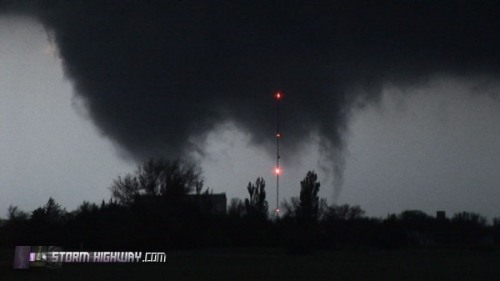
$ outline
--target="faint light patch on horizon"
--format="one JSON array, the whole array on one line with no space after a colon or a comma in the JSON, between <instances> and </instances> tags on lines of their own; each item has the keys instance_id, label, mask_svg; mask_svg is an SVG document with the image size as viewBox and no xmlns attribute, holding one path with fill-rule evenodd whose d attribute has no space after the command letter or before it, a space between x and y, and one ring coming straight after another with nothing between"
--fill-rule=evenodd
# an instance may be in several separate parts
<instances>
[{"instance_id":1,"label":"faint light patch on horizon","mask_svg":"<svg viewBox=\"0 0 500 281\"><path fill-rule=\"evenodd\" d=\"M379 105L370 106L353 114L348 141L348 154L344 188L341 196L341 201L360 205L371 215L384 217L389 213L398 213L404 210L413 209L422 210L433 216L437 210L444 210L450 215L462 211L478 212L491 218L500 216L498 205L500 201L500 174L497 170L500 166L500 155L498 151L500 144L500 101L498 95L500 87L479 79L461 80L448 77L433 80L427 85L404 92L394 87L387 86L384 90L383 97Z\"/></svg>"},{"instance_id":2,"label":"faint light patch on horizon","mask_svg":"<svg viewBox=\"0 0 500 281\"><path fill-rule=\"evenodd\" d=\"M117 176L129 171L136 166L120 159L110 141L100 136L91 122L78 115L75 106L78 102L74 99L71 83L65 80L55 46L48 39L46 31L41 24L29 18L1 16L0 21L0 62L0 149L1 159L0 164L0 217L4 216L9 205L17 206L21 209L29 212L47 202L48 198L52 197L65 208L71 211L84 201L97 202L110 197L108 187Z\"/></svg>"}]
</instances>

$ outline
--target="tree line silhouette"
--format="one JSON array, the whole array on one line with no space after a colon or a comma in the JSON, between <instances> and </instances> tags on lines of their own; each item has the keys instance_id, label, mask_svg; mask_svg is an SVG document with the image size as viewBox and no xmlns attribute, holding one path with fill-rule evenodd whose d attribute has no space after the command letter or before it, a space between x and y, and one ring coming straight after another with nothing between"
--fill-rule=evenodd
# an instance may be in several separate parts
<instances>
[{"instance_id":1,"label":"tree line silhouette","mask_svg":"<svg viewBox=\"0 0 500 281\"><path fill-rule=\"evenodd\" d=\"M248 197L243 200L234 197L230 202L226 212L217 212L210 199L212 192L208 189L204 190L201 169L193 163L177 160L152 159L139 166L135 172L116 179L110 188L111 198L98 204L84 201L76 210L68 211L63 208L51 197L44 206L27 213L14 206L9 206L7 219L0 222L0 247L12 247L18 245L57 245L68 249L109 250L136 250L185 249L208 247L274 247L287 249L291 253L303 254L318 249L368 248L393 249L407 247L429 248L450 247L466 247L496 249L500 247L500 218L495 218L490 225L486 218L476 213L466 212L457 213L449 219L445 217L433 217L421 211L410 210L380 218L365 217L365 211L358 206L327 204L326 200L319 197L320 184L315 171L309 171L301 182L299 196L282 203L282 215L276 217L270 214L266 194L266 184L263 178L257 178L255 183L249 182L247 186Z\"/></svg>"}]
</instances>

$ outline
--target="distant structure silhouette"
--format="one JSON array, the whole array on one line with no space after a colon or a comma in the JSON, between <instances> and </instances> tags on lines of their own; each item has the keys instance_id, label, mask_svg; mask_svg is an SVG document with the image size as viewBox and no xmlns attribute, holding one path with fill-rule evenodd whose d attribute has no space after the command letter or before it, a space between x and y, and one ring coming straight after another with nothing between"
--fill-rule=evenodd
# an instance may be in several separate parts
<instances>
[{"instance_id":1,"label":"distant structure silhouette","mask_svg":"<svg viewBox=\"0 0 500 281\"><path fill-rule=\"evenodd\" d=\"M446 212L444 211L437 211L436 214L436 219L441 220L445 220L446 218Z\"/></svg>"}]
</instances>

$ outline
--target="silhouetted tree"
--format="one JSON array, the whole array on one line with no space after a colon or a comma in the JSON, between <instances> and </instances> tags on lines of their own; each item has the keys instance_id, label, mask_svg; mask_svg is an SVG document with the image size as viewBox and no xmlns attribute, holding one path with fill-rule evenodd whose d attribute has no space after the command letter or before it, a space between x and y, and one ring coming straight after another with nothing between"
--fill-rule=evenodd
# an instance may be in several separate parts
<instances>
[{"instance_id":1,"label":"silhouetted tree","mask_svg":"<svg viewBox=\"0 0 500 281\"><path fill-rule=\"evenodd\" d=\"M96 212L100 209L99 208L95 203L91 203L87 201L83 201L81 205L73 212L76 214L86 214Z\"/></svg>"},{"instance_id":2,"label":"silhouetted tree","mask_svg":"<svg viewBox=\"0 0 500 281\"><path fill-rule=\"evenodd\" d=\"M362 207L355 205L357 206L351 206L347 204L346 204L338 206L336 205L329 206L326 210L325 213L325 219L328 220L355 220L363 218L365 211L360 208Z\"/></svg>"},{"instance_id":3,"label":"silhouetted tree","mask_svg":"<svg viewBox=\"0 0 500 281\"><path fill-rule=\"evenodd\" d=\"M66 210L61 207L51 196L48 201L44 207L39 207L33 211L31 217L31 221L40 223L53 224L59 224L63 222L66 218L67 214Z\"/></svg>"},{"instance_id":4,"label":"silhouetted tree","mask_svg":"<svg viewBox=\"0 0 500 281\"><path fill-rule=\"evenodd\" d=\"M495 217L497 218L493 218L492 230L492 234L495 242L498 244L500 244L500 217Z\"/></svg>"},{"instance_id":5,"label":"silhouetted tree","mask_svg":"<svg viewBox=\"0 0 500 281\"><path fill-rule=\"evenodd\" d=\"M19 210L17 206L12 206L12 205L8 207L8 211L7 218L10 223L23 222L28 220L29 218L29 214L21 210Z\"/></svg>"},{"instance_id":6,"label":"silhouetted tree","mask_svg":"<svg viewBox=\"0 0 500 281\"><path fill-rule=\"evenodd\" d=\"M424 212L419 210L406 210L399 214L398 218L402 221L413 222L425 221L430 219L431 217Z\"/></svg>"},{"instance_id":7,"label":"silhouetted tree","mask_svg":"<svg viewBox=\"0 0 500 281\"><path fill-rule=\"evenodd\" d=\"M282 206L284 211L284 215L280 221L286 228L286 233L287 237L286 242L288 250L292 253L299 254L304 254L308 253L314 248L318 246L318 233L317 223L321 213L321 204L326 201L321 201L318 195L320 184L317 180L317 174L313 171L309 171L304 179L300 182L301 188L299 196L291 198L291 202L283 201Z\"/></svg>"},{"instance_id":8,"label":"silhouetted tree","mask_svg":"<svg viewBox=\"0 0 500 281\"><path fill-rule=\"evenodd\" d=\"M247 215L252 216L263 218L267 218L268 214L268 203L266 199L265 182L263 178L257 178L255 184L249 183L247 189L249 194L249 198L245 199L245 207Z\"/></svg>"},{"instance_id":9,"label":"silhouetted tree","mask_svg":"<svg viewBox=\"0 0 500 281\"><path fill-rule=\"evenodd\" d=\"M136 178L130 174L125 175L123 178L119 175L118 179L114 180L113 184L111 187L112 197L122 204L127 205L131 204L140 194L140 189L139 184Z\"/></svg>"},{"instance_id":10,"label":"silhouetted tree","mask_svg":"<svg viewBox=\"0 0 500 281\"><path fill-rule=\"evenodd\" d=\"M320 184L317 180L317 174L313 171L309 171L304 179L300 183L301 187L298 205L297 213L297 217L301 220L313 222L318 220L320 213L320 202L318 194L320 188Z\"/></svg>"},{"instance_id":11,"label":"silhouetted tree","mask_svg":"<svg viewBox=\"0 0 500 281\"><path fill-rule=\"evenodd\" d=\"M451 225L455 231L454 239L458 239L457 243L477 243L484 237L486 233L487 223L487 219L483 216L479 214L471 212L461 212L454 215L451 220Z\"/></svg>"},{"instance_id":12,"label":"silhouetted tree","mask_svg":"<svg viewBox=\"0 0 500 281\"><path fill-rule=\"evenodd\" d=\"M245 205L241 199L237 198L232 198L228 207L228 216L232 218L242 218L245 214Z\"/></svg>"},{"instance_id":13,"label":"silhouetted tree","mask_svg":"<svg viewBox=\"0 0 500 281\"><path fill-rule=\"evenodd\" d=\"M112 194L112 198L124 205L129 205L135 201L138 197L143 195L157 197L170 198L174 198L185 195L194 191L200 194L203 184L203 180L201 174L201 169L193 163L177 160L173 161L169 161L162 159L151 159L138 167L134 174L128 174L124 177L119 177L110 188Z\"/></svg>"},{"instance_id":14,"label":"silhouetted tree","mask_svg":"<svg viewBox=\"0 0 500 281\"><path fill-rule=\"evenodd\" d=\"M427 231L431 229L434 225L435 219L424 212L419 210L405 210L397 216L397 219L400 223L406 230L419 231Z\"/></svg>"},{"instance_id":15,"label":"silhouetted tree","mask_svg":"<svg viewBox=\"0 0 500 281\"><path fill-rule=\"evenodd\" d=\"M59 243L55 245L64 245L68 236L65 232L69 230L64 226L66 226L70 217L66 211L51 197L43 207L36 208L32 213L28 223L30 228L36 231L37 235L32 235L27 242L32 243Z\"/></svg>"},{"instance_id":16,"label":"silhouetted tree","mask_svg":"<svg viewBox=\"0 0 500 281\"><path fill-rule=\"evenodd\" d=\"M203 186L203 183L204 182L200 181L195 184L195 192L198 196L199 195L202 193ZM209 189L207 188L205 192L207 194L209 194Z\"/></svg>"},{"instance_id":17,"label":"silhouetted tree","mask_svg":"<svg viewBox=\"0 0 500 281\"><path fill-rule=\"evenodd\" d=\"M181 196L193 192L195 189L201 191L203 181L201 177L201 169L192 163L178 160L173 161L169 161L162 159L157 160L151 159L138 168L136 173L140 188L148 195L167 196L174 196L172 197Z\"/></svg>"},{"instance_id":18,"label":"silhouetted tree","mask_svg":"<svg viewBox=\"0 0 500 281\"><path fill-rule=\"evenodd\" d=\"M29 227L29 214L25 212L20 210L17 206L8 206L7 218L4 222L0 227L0 247L9 247L23 243L27 243L29 238L32 234Z\"/></svg>"},{"instance_id":19,"label":"silhouetted tree","mask_svg":"<svg viewBox=\"0 0 500 281\"><path fill-rule=\"evenodd\" d=\"M479 214L471 212L459 212L461 213L457 213L452 217L451 221L454 223L466 225L473 226L481 228L486 226L487 224L487 219L483 216Z\"/></svg>"}]
</instances>

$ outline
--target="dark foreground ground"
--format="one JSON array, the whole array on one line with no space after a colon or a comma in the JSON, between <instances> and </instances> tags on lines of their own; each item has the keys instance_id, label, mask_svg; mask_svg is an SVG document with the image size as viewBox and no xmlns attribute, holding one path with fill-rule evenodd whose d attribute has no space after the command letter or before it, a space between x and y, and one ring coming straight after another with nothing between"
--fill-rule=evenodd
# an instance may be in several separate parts
<instances>
[{"instance_id":1,"label":"dark foreground ground","mask_svg":"<svg viewBox=\"0 0 500 281\"><path fill-rule=\"evenodd\" d=\"M229 280L233 281L242 280L309 280L441 280L500 280L500 251L442 250L348 251L318 252L307 255L290 255L278 250L254 249L206 250L186 252L167 252L168 257L166 263L106 264L65 264L59 269L33 268L26 270L12 270L13 250L0 250L0 280L118 280Z\"/></svg>"}]
</instances>

